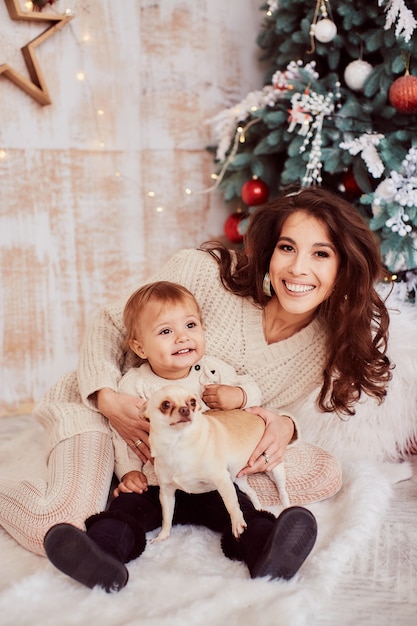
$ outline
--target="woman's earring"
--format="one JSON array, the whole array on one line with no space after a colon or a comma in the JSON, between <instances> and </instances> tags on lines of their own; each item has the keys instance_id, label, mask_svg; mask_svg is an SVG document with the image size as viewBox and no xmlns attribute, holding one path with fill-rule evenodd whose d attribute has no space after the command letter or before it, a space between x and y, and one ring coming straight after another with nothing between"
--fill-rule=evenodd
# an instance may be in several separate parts
<instances>
[{"instance_id":1,"label":"woman's earring","mask_svg":"<svg viewBox=\"0 0 417 626\"><path fill-rule=\"evenodd\" d=\"M269 274L270 273L266 272L263 279L263 291L266 296L271 297L272 297L274 293Z\"/></svg>"}]
</instances>

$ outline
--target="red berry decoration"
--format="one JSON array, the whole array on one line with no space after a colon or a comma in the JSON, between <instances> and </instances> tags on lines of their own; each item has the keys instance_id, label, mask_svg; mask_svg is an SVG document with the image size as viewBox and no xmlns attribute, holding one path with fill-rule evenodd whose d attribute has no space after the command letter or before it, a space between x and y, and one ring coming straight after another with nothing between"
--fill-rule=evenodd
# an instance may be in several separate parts
<instances>
[{"instance_id":1,"label":"red berry decoration","mask_svg":"<svg viewBox=\"0 0 417 626\"><path fill-rule=\"evenodd\" d=\"M269 187L265 182L258 178L254 177L246 182L242 187L241 191L241 195L242 199L246 205L250 207L259 205L264 203L268 200L269 194Z\"/></svg>"},{"instance_id":2,"label":"red berry decoration","mask_svg":"<svg viewBox=\"0 0 417 626\"><path fill-rule=\"evenodd\" d=\"M236 212L231 214L226 220L224 224L224 231L225 235L230 242L236 244L243 242L243 235L239 231L239 225L242 219L248 217L245 213L241 211Z\"/></svg>"},{"instance_id":3,"label":"red berry decoration","mask_svg":"<svg viewBox=\"0 0 417 626\"><path fill-rule=\"evenodd\" d=\"M398 112L408 114L417 113L417 76L406 74L393 82L389 90L389 100L391 104Z\"/></svg>"}]
</instances>

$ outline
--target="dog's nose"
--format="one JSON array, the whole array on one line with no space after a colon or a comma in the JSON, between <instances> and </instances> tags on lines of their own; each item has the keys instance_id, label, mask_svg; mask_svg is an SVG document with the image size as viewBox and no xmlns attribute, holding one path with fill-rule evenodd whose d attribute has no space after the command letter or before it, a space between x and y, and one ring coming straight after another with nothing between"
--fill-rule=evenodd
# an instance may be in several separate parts
<instances>
[{"instance_id":1,"label":"dog's nose","mask_svg":"<svg viewBox=\"0 0 417 626\"><path fill-rule=\"evenodd\" d=\"M189 417L190 413L190 408L189 410L188 406L182 406L181 408L180 406L179 413L184 417Z\"/></svg>"}]
</instances>

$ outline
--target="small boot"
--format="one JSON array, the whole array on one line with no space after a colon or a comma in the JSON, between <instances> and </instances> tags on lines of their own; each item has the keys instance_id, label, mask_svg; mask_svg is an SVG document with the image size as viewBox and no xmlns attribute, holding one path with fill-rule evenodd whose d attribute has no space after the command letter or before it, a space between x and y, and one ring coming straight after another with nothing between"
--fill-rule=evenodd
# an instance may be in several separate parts
<instances>
[{"instance_id":1,"label":"small boot","mask_svg":"<svg viewBox=\"0 0 417 626\"><path fill-rule=\"evenodd\" d=\"M128 572L124 563L140 555L145 548L146 540L144 531L133 524L134 520L125 515L110 515L106 512L91 516L86 522L87 533L70 524L62 523L51 527L44 537L44 547L49 560L59 569L72 578L90 588L97 586L103 587L107 592L118 591L125 586L128 580Z\"/></svg>"},{"instance_id":2,"label":"small boot","mask_svg":"<svg viewBox=\"0 0 417 626\"><path fill-rule=\"evenodd\" d=\"M295 575L313 548L317 534L317 526L315 518L311 512L301 507L294 506L285 509L277 519L273 514L266 511L258 511L256 515L247 520L248 526L239 539L235 539L229 527L223 534L221 543L223 551L228 558L244 561L247 565L252 578L268 576L274 579L290 579Z\"/></svg>"},{"instance_id":3,"label":"small boot","mask_svg":"<svg viewBox=\"0 0 417 626\"><path fill-rule=\"evenodd\" d=\"M126 563L140 556L144 550L146 545L146 535L144 530L136 518L127 511L117 510L114 509L90 516L85 523L88 535L92 539L101 547L123 563Z\"/></svg>"}]
</instances>

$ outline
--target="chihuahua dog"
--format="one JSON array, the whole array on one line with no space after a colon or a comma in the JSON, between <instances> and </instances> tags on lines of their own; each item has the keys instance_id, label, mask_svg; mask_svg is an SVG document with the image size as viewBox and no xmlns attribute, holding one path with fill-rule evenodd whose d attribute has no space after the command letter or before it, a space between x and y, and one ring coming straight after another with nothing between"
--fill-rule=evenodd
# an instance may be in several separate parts
<instances>
[{"instance_id":1,"label":"chihuahua dog","mask_svg":"<svg viewBox=\"0 0 417 626\"><path fill-rule=\"evenodd\" d=\"M199 397L189 389L175 385L168 385L154 393L142 409L142 417L150 421L150 447L154 462L154 469L160 488L160 499L162 510L162 527L160 533L153 541L162 541L170 535L175 502L175 493L177 489L190 493L201 493L217 490L222 498L230 517L234 536L238 538L247 526L239 505L234 482L250 497L256 508L261 508L255 492L249 485L246 477L237 478L237 473L244 467L264 432L265 426L263 419L258 416L239 409L228 411L213 410L202 413ZM289 498L285 486L285 469L282 463L267 473L277 486L282 505L288 508Z\"/></svg>"}]
</instances>

